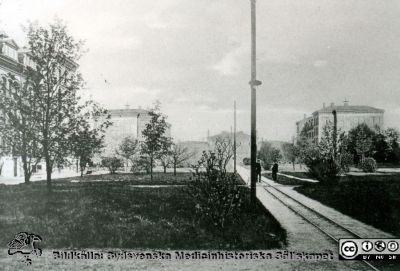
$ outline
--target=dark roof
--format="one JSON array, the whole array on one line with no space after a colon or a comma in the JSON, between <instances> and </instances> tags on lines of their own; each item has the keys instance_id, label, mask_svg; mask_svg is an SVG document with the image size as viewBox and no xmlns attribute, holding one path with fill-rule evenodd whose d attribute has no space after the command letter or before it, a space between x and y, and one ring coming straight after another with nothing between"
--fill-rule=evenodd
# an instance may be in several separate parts
<instances>
[{"instance_id":1,"label":"dark roof","mask_svg":"<svg viewBox=\"0 0 400 271\"><path fill-rule=\"evenodd\" d=\"M351 113L384 113L384 110L382 109L375 108L370 106L360 105L345 105L339 106L333 105L335 106L329 106L318 110L313 113L313 114L318 113L332 113L333 110L336 110L336 112Z\"/></svg>"},{"instance_id":2,"label":"dark roof","mask_svg":"<svg viewBox=\"0 0 400 271\"><path fill-rule=\"evenodd\" d=\"M141 109L112 109L108 111L110 113L112 117L118 117L116 116L123 117L136 117L140 114L146 114L150 111L142 109Z\"/></svg>"}]
</instances>

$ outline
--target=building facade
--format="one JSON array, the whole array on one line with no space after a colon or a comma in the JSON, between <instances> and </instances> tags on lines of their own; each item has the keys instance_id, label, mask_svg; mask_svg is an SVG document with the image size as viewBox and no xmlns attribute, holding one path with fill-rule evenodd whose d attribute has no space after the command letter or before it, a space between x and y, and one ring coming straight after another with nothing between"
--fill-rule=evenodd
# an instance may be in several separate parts
<instances>
[{"instance_id":1,"label":"building facade","mask_svg":"<svg viewBox=\"0 0 400 271\"><path fill-rule=\"evenodd\" d=\"M343 105L336 105L332 103L329 107L324 106L320 109L312 113L308 118L305 114L304 118L296 123L296 138L299 138L302 131L306 132L306 137L316 144L320 141L323 134L323 129L329 122L333 123L333 111L336 111L337 117L337 125L338 131L347 132L359 125L363 123L367 125L374 130L383 129L384 123L384 110L364 105L350 105L346 100Z\"/></svg>"},{"instance_id":2,"label":"building facade","mask_svg":"<svg viewBox=\"0 0 400 271\"><path fill-rule=\"evenodd\" d=\"M5 75L10 74L14 75L17 80L22 84L24 83L24 72L29 67L35 70L36 66L32 59L30 51L23 47L19 47L15 41L8 36L5 32L0 30L0 78L4 83L8 84ZM0 136L0 176L7 177L20 177L24 176L23 167L21 157L13 155L13 151L8 150L6 143ZM78 66L77 64L67 60L64 64L60 73L68 72L76 69ZM46 170L45 163L42 161L32 168L34 174L44 174ZM8 95L7 91L5 90L0 92L0 95ZM4 114L0 108L0 114Z\"/></svg>"},{"instance_id":3,"label":"building facade","mask_svg":"<svg viewBox=\"0 0 400 271\"><path fill-rule=\"evenodd\" d=\"M109 110L111 117L110 121L113 123L106 131L105 136L105 148L102 155L113 155L121 142L125 138L129 136L134 138L140 141L144 140L143 136L143 132L147 125L150 121L151 117L148 110L140 109L142 108L134 109L129 109L128 107L124 109L113 109ZM167 124L166 136L171 138L171 125Z\"/></svg>"},{"instance_id":4,"label":"building facade","mask_svg":"<svg viewBox=\"0 0 400 271\"><path fill-rule=\"evenodd\" d=\"M22 74L25 62L24 62L28 57L24 51L20 50L19 46L4 32L0 30L0 76L1 80L6 80L2 75L11 73L18 79L22 82ZM15 157L10 154L5 152L6 148L4 140L0 136L0 176L12 177L23 176L22 164L19 157ZM0 95L5 95L5 93L0 93Z\"/></svg>"}]
</instances>

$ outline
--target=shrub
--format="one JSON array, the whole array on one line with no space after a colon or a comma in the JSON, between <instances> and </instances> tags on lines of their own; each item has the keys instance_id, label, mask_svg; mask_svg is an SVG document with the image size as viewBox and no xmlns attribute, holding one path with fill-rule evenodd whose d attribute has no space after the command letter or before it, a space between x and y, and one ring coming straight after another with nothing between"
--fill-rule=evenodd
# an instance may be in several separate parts
<instances>
[{"instance_id":1,"label":"shrub","mask_svg":"<svg viewBox=\"0 0 400 271\"><path fill-rule=\"evenodd\" d=\"M246 165L250 165L251 161L249 157L248 159L247 157L243 159L243 164Z\"/></svg>"},{"instance_id":2,"label":"shrub","mask_svg":"<svg viewBox=\"0 0 400 271\"><path fill-rule=\"evenodd\" d=\"M231 155L231 148L225 148L225 144L217 144L214 151L204 151L202 156L198 164L202 169L197 171L194 175L194 181L188 187L188 192L192 199L195 206L197 221L212 231L224 234L224 230L230 225L234 224L238 218L238 214L243 203L243 192L237 184L237 179L236 175L227 172L226 167Z\"/></svg>"},{"instance_id":3,"label":"shrub","mask_svg":"<svg viewBox=\"0 0 400 271\"><path fill-rule=\"evenodd\" d=\"M350 154L352 153L344 152L338 158L338 162L340 166L341 170L342 173L346 173L350 171L350 165L354 164L353 163L353 156Z\"/></svg>"},{"instance_id":4,"label":"shrub","mask_svg":"<svg viewBox=\"0 0 400 271\"><path fill-rule=\"evenodd\" d=\"M212 230L223 231L224 228L234 223L242 203L242 194L240 188L237 184L237 180L235 174L225 174L215 169L208 172L199 172L195 177L194 182L189 185L189 192L195 204L197 220Z\"/></svg>"},{"instance_id":5,"label":"shrub","mask_svg":"<svg viewBox=\"0 0 400 271\"><path fill-rule=\"evenodd\" d=\"M123 167L123 163L122 159L115 157L103 157L101 161L103 167L107 167L110 173L111 174L115 174L116 170L121 167Z\"/></svg>"},{"instance_id":6,"label":"shrub","mask_svg":"<svg viewBox=\"0 0 400 271\"><path fill-rule=\"evenodd\" d=\"M377 168L377 164L374 158L370 157L369 157L362 160L361 161L359 165L359 168L363 170L365 172L375 172Z\"/></svg>"},{"instance_id":7,"label":"shrub","mask_svg":"<svg viewBox=\"0 0 400 271\"><path fill-rule=\"evenodd\" d=\"M132 160L131 171L132 172L140 172L144 171L148 174L151 170L150 166L151 164L149 159L147 158L149 157L142 156L138 156L140 157L136 157ZM154 160L153 162L153 168L154 166Z\"/></svg>"},{"instance_id":8,"label":"shrub","mask_svg":"<svg viewBox=\"0 0 400 271\"><path fill-rule=\"evenodd\" d=\"M263 166L264 170L270 170L271 168L271 164L269 163L263 163Z\"/></svg>"},{"instance_id":9,"label":"shrub","mask_svg":"<svg viewBox=\"0 0 400 271\"><path fill-rule=\"evenodd\" d=\"M341 169L340 165L335 161L328 156L325 156L318 146L310 146L303 152L303 158L304 162L308 168L308 176L315 178L322 182L330 182L336 180L336 176L340 173Z\"/></svg>"},{"instance_id":10,"label":"shrub","mask_svg":"<svg viewBox=\"0 0 400 271\"><path fill-rule=\"evenodd\" d=\"M306 164L309 170L308 172L310 176L315 178L325 183L335 181L337 176L340 171L340 168L338 164L332 159L325 160L323 159L316 159L311 162Z\"/></svg>"},{"instance_id":11,"label":"shrub","mask_svg":"<svg viewBox=\"0 0 400 271\"><path fill-rule=\"evenodd\" d=\"M316 178L322 182L335 182L339 179L337 177L341 174L349 171L349 166L352 162L352 155L347 151L348 139L344 133L335 132L333 127L330 123L324 126L321 139L317 144L309 143L304 145L301 151L301 158L308 167L310 176Z\"/></svg>"}]
</instances>

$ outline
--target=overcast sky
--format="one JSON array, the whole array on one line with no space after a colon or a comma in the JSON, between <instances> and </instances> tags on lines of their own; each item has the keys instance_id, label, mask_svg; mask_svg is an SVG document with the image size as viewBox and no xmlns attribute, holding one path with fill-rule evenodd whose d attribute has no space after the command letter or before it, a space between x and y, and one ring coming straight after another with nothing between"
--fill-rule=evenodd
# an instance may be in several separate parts
<instances>
[{"instance_id":1,"label":"overcast sky","mask_svg":"<svg viewBox=\"0 0 400 271\"><path fill-rule=\"evenodd\" d=\"M81 70L87 83L86 94L109 108L123 108L128 103L132 108L141 106L145 108L158 99L173 128L172 133L175 138L197 140L206 137L208 128L212 134L231 129L233 121L233 101L237 99L238 113L238 129L249 133L250 127L250 92L248 83L250 79L250 0L71 0L0 0L0 26L20 44L24 44L24 34L21 28L29 20L37 20L41 23L50 23L56 16L68 22L71 34L77 38L86 40L87 53L81 61ZM400 0L259 0L257 4L258 78L264 83L258 90L258 119L257 124L260 137L273 140L290 140L295 132L295 122L310 113L322 107L323 102L341 104L346 97L352 104L368 105L385 109L385 125L400 128Z\"/></svg>"}]
</instances>

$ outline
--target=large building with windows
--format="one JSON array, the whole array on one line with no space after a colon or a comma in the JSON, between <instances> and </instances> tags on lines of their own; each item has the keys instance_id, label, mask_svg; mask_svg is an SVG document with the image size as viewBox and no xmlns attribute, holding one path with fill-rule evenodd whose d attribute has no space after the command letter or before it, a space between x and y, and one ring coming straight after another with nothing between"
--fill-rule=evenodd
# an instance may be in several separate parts
<instances>
[{"instance_id":1,"label":"large building with windows","mask_svg":"<svg viewBox=\"0 0 400 271\"><path fill-rule=\"evenodd\" d=\"M14 40L10 38L6 33L0 30L0 76L1 80L6 80L2 75L10 73L16 76L20 80L22 80L22 74L24 66L28 57L25 51L21 50ZM5 153L5 144L4 140L0 136L0 176L22 176L23 174L22 167L18 157L14 157L11 155ZM6 93L0 93L0 95L4 95Z\"/></svg>"},{"instance_id":2,"label":"large building with windows","mask_svg":"<svg viewBox=\"0 0 400 271\"><path fill-rule=\"evenodd\" d=\"M374 130L382 129L384 124L384 110L364 105L349 105L348 101L345 101L343 105L336 105L332 103L329 107L324 104L322 108L314 112L309 116L304 115L304 118L296 123L296 130L297 137L298 139L304 128L304 133L306 133L306 137L313 141L311 142L318 143L321 139L324 126L330 122L333 123L333 111L336 111L337 117L337 129L342 132L347 132L358 125L364 123Z\"/></svg>"},{"instance_id":3,"label":"large building with windows","mask_svg":"<svg viewBox=\"0 0 400 271\"><path fill-rule=\"evenodd\" d=\"M105 136L105 148L103 154L106 155L110 155L114 154L119 145L125 137L132 137L140 141L144 140L142 132L146 128L146 124L150 122L151 116L149 115L149 111L141 108L130 109L128 105L125 109L115 109L109 110L111 117L111 122L113 123L107 130ZM171 126L169 123L166 132L166 136L171 138Z\"/></svg>"},{"instance_id":4,"label":"large building with windows","mask_svg":"<svg viewBox=\"0 0 400 271\"><path fill-rule=\"evenodd\" d=\"M24 79L23 73L29 67L35 69L36 65L32 59L30 52L26 48L17 46L19 45L3 31L0 30L0 80L8 86L9 82L7 80L5 74L13 74L19 82L23 83ZM13 155L13 151L8 150L6 142L0 137L0 176L7 177L20 177L24 175L21 157ZM40 162L39 164L33 167L33 173L43 173L45 170L45 162ZM65 62L63 69L60 73L77 68L77 63ZM7 91L4 89L0 91L0 95L8 95ZM0 114L5 114L1 110L0 108Z\"/></svg>"}]
</instances>

